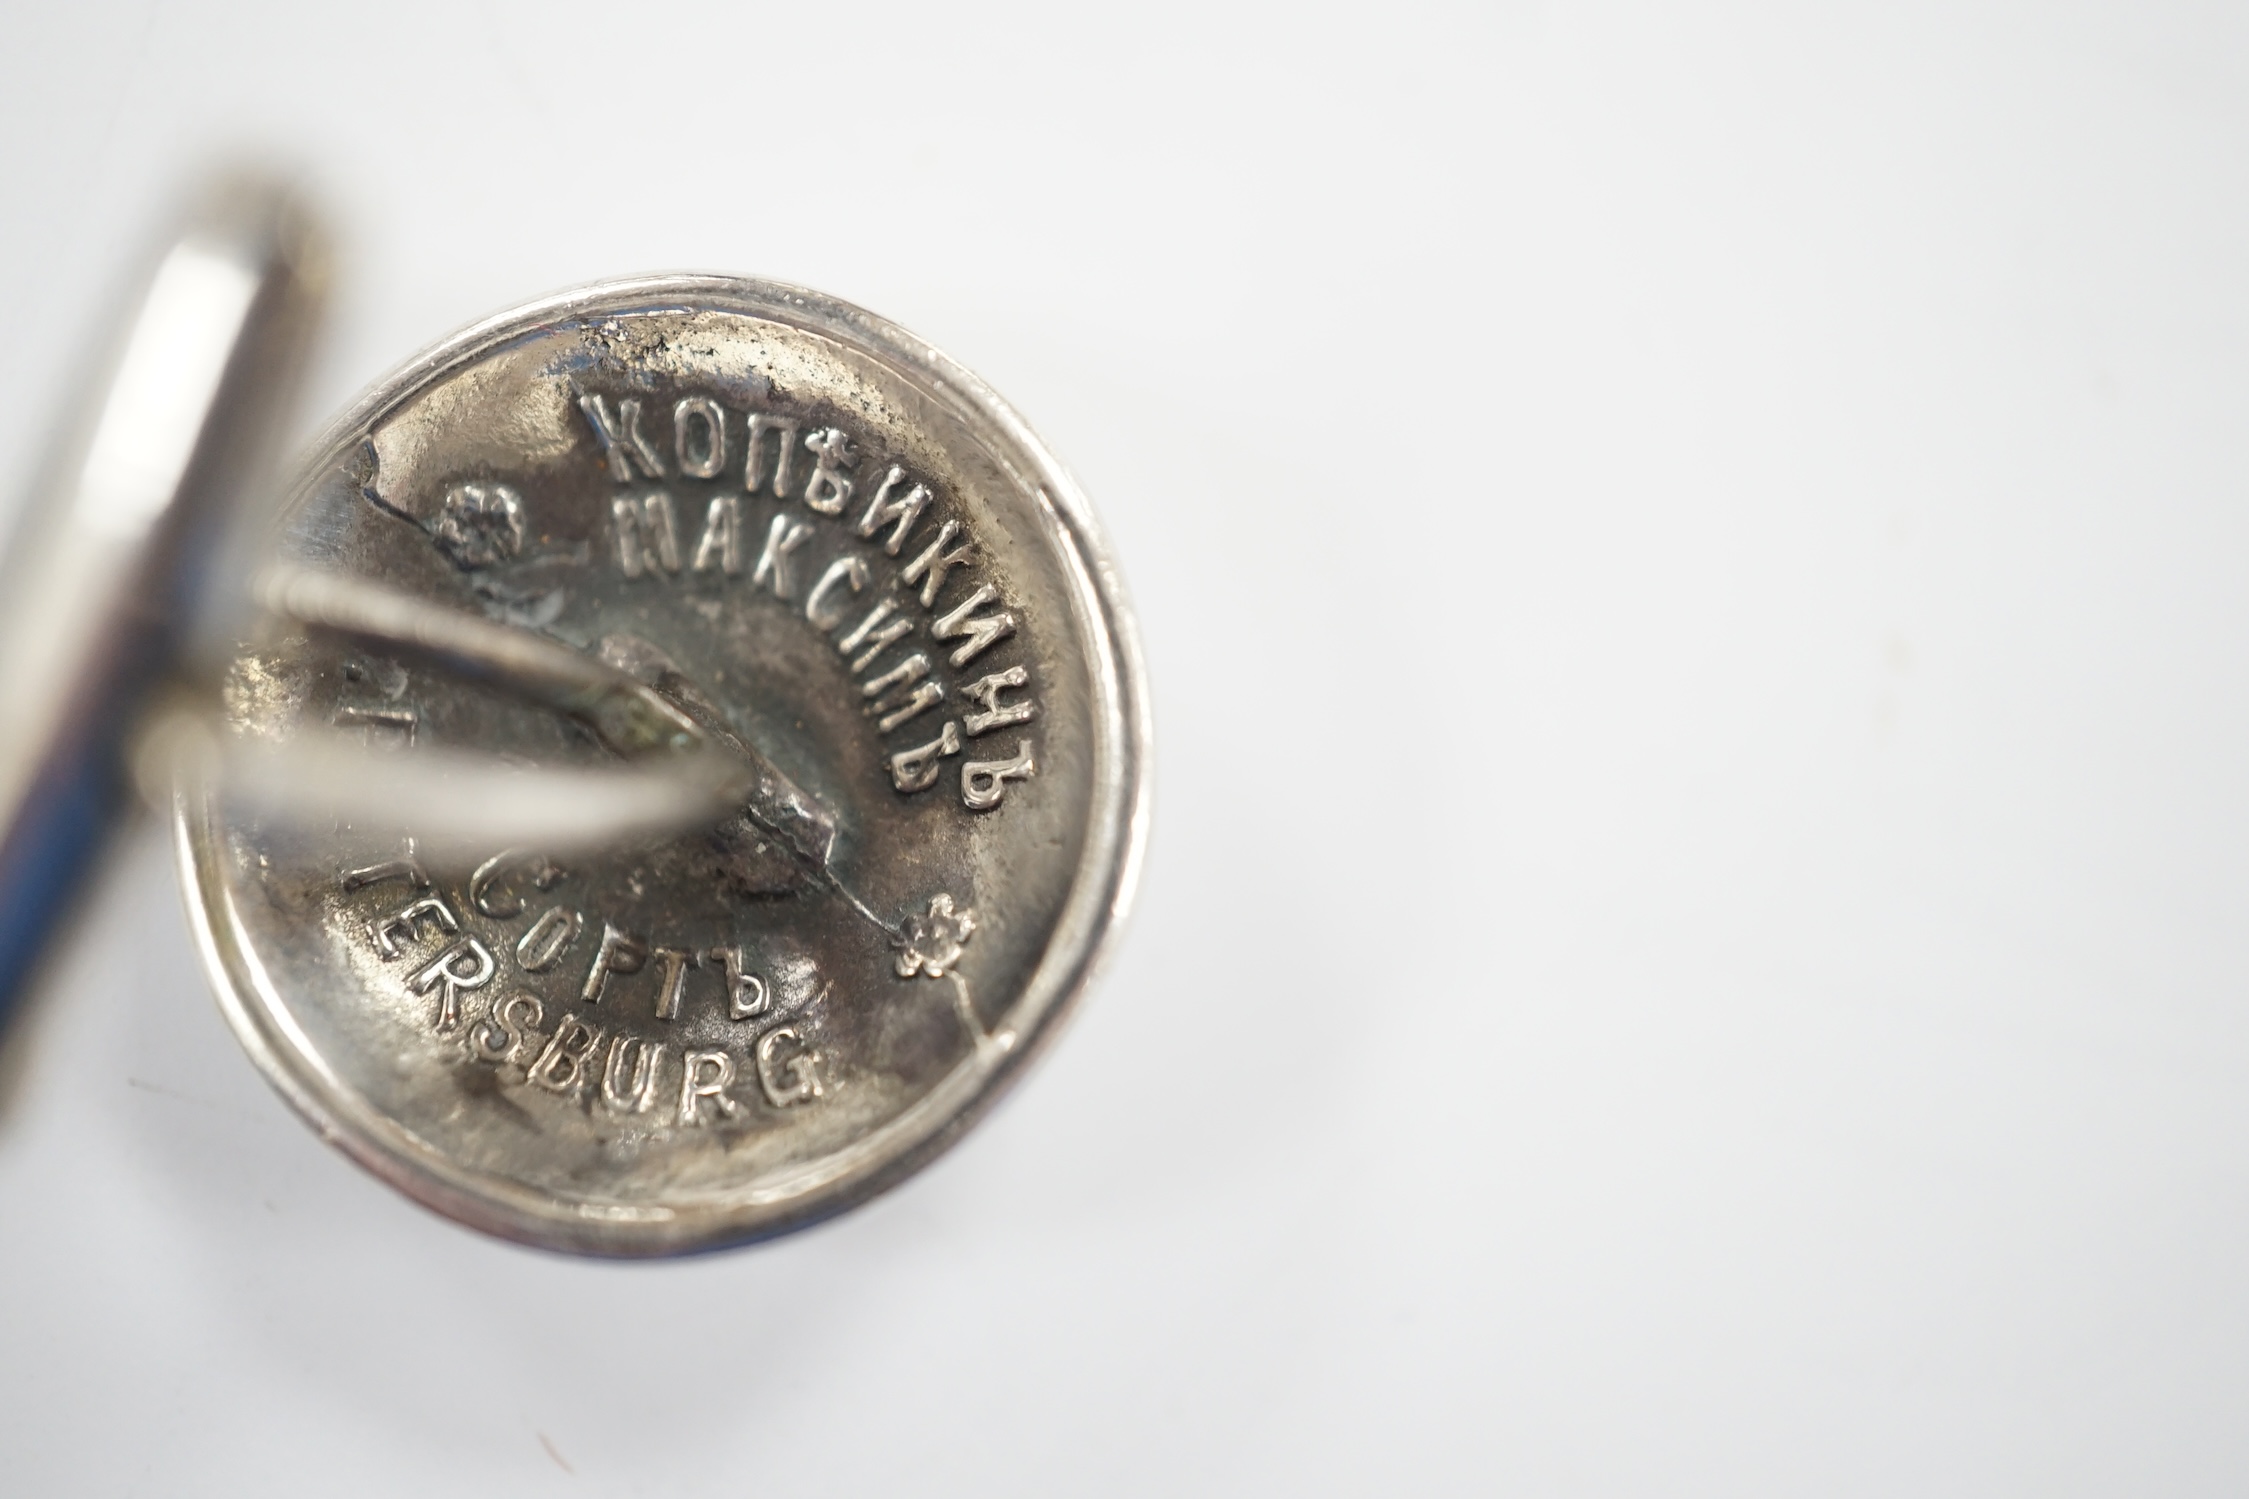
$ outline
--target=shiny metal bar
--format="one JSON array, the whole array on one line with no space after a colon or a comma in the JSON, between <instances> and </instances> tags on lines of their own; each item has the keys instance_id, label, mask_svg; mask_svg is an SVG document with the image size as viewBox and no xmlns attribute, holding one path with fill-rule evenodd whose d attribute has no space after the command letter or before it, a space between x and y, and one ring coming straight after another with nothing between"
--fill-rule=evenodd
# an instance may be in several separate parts
<instances>
[{"instance_id":1,"label":"shiny metal bar","mask_svg":"<svg viewBox=\"0 0 2249 1499\"><path fill-rule=\"evenodd\" d=\"M122 744L153 684L172 667L210 588L209 573L263 480L313 329L325 284L325 242L304 206L286 188L237 178L213 187L193 206L132 300L110 353L88 385L0 564L0 1017L4 1017L88 871L127 790Z\"/></svg>"}]
</instances>

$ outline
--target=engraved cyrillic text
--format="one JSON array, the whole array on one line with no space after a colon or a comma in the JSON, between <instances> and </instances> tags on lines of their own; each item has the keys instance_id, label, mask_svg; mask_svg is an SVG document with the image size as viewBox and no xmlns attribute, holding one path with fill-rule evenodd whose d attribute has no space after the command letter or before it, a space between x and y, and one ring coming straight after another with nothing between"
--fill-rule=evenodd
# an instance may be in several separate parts
<instances>
[{"instance_id":1,"label":"engraved cyrillic text","mask_svg":"<svg viewBox=\"0 0 2249 1499\"><path fill-rule=\"evenodd\" d=\"M726 458L726 426L724 410L716 401L704 396L691 396L679 400L673 408L674 450L679 473L684 477L708 480L716 477L724 469Z\"/></svg>"},{"instance_id":2,"label":"engraved cyrillic text","mask_svg":"<svg viewBox=\"0 0 2249 1499\"><path fill-rule=\"evenodd\" d=\"M581 1003L592 1005L600 1002L613 976L638 973L646 963L649 952L647 943L605 922L600 940L580 992Z\"/></svg>"},{"instance_id":3,"label":"engraved cyrillic text","mask_svg":"<svg viewBox=\"0 0 2249 1499\"><path fill-rule=\"evenodd\" d=\"M1002 803L1009 783L1028 780L1036 770L1032 741L1020 739L1015 757L1003 760L963 762L961 773L961 789L964 806L979 812L992 810Z\"/></svg>"},{"instance_id":4,"label":"engraved cyrillic text","mask_svg":"<svg viewBox=\"0 0 2249 1499\"><path fill-rule=\"evenodd\" d=\"M965 503L942 501L938 489L900 463L864 458L848 429L765 409L739 410L713 394L688 390L655 405L642 396L585 391L579 399L598 459L621 488L610 503L610 550L623 577L649 584L706 589L732 579L799 609L809 627L832 637L884 745L882 763L899 795L918 795L939 783L939 762L960 751L960 741L1038 718L1037 689L1026 666L1007 663L1005 647L1022 627L999 579L985 574ZM1033 773L1036 746L1013 757L968 762L961 775L962 806L990 812ZM930 739L928 725L954 697L969 705ZM715 492L633 488L648 480L717 485ZM942 651L890 654L919 630ZM949 674L973 667L982 674L965 684Z\"/></svg>"}]
</instances>

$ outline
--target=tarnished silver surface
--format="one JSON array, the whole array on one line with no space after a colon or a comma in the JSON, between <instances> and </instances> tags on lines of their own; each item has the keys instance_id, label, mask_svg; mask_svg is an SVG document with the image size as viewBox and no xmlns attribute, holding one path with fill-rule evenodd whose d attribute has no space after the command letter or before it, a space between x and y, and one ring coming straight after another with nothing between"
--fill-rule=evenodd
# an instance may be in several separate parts
<instances>
[{"instance_id":1,"label":"tarnished silver surface","mask_svg":"<svg viewBox=\"0 0 2249 1499\"><path fill-rule=\"evenodd\" d=\"M468 1224L548 1247L617 1255L663 1254L744 1241L816 1220L891 1184L959 1135L1050 1036L1082 987L1129 893L1145 821L1145 700L1120 591L1083 499L1035 437L976 378L882 319L817 295L748 279L691 277L609 283L537 303L465 332L389 379L323 439L291 502L282 562L421 599L435 622L412 650L386 645L381 610L323 596L245 647L226 684L237 731L273 743L341 729L409 757L462 750L587 769L687 751L708 756L738 813L711 831L647 839L596 854L477 849L407 805L381 824L294 824L229 791L182 796L178 823L192 906L228 1019L268 1077L323 1133L401 1189ZM475 680L478 659L514 662L502 680ZM646 700L631 723L599 704ZM679 727L668 748L641 721Z\"/></svg>"}]
</instances>

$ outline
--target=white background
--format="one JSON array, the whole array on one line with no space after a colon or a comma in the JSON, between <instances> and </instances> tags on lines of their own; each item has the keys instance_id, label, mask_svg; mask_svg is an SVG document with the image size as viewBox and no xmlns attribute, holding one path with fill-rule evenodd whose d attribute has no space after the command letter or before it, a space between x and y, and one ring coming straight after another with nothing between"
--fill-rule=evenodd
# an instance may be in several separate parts
<instances>
[{"instance_id":1,"label":"white background","mask_svg":"<svg viewBox=\"0 0 2249 1499\"><path fill-rule=\"evenodd\" d=\"M988 377L1065 456L1102 512L1141 611L1157 712L1160 801L1142 903L1113 970L1050 1060L960 1149L887 1199L792 1241L672 1266L581 1264L487 1242L410 1206L319 1145L250 1072L206 998L159 836L129 842L0 1067L0 1489L24 1494L2239 1494L2249 1487L2249 591L2249 15L2223 4L1749 6L781 8L605 4L17 4L0 55L0 473L20 485L120 273L195 165L245 146L310 174L348 242L339 308L304 423L453 327L565 283L652 269L730 269L812 284L896 318Z\"/></svg>"}]
</instances>

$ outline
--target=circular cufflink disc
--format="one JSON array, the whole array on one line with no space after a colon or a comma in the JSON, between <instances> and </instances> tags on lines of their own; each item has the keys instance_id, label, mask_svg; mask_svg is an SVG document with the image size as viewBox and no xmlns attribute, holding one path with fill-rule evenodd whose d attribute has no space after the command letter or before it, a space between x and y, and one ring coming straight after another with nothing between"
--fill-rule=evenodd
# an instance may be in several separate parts
<instances>
[{"instance_id":1,"label":"circular cufflink disc","mask_svg":"<svg viewBox=\"0 0 2249 1499\"><path fill-rule=\"evenodd\" d=\"M975 377L897 327L834 299L757 280L697 275L605 283L526 306L468 330L395 373L330 430L299 479L280 545L286 562L352 577L565 645L650 687L742 765L739 813L717 827L581 852L502 847L459 858L441 826L412 838L413 806L384 828L285 821L221 790L183 796L177 820L192 909L228 1019L267 1077L323 1134L406 1193L474 1227L551 1248L619 1256L676 1253L753 1240L831 1215L900 1179L959 1135L1036 1053L1084 987L1131 888L1146 816L1146 704L1128 613L1088 505L1029 429ZM460 749L544 766L610 763L621 750L596 707L577 713L353 640L279 627L246 646L226 679L227 716L245 736L341 734L407 757Z\"/></svg>"}]
</instances>

